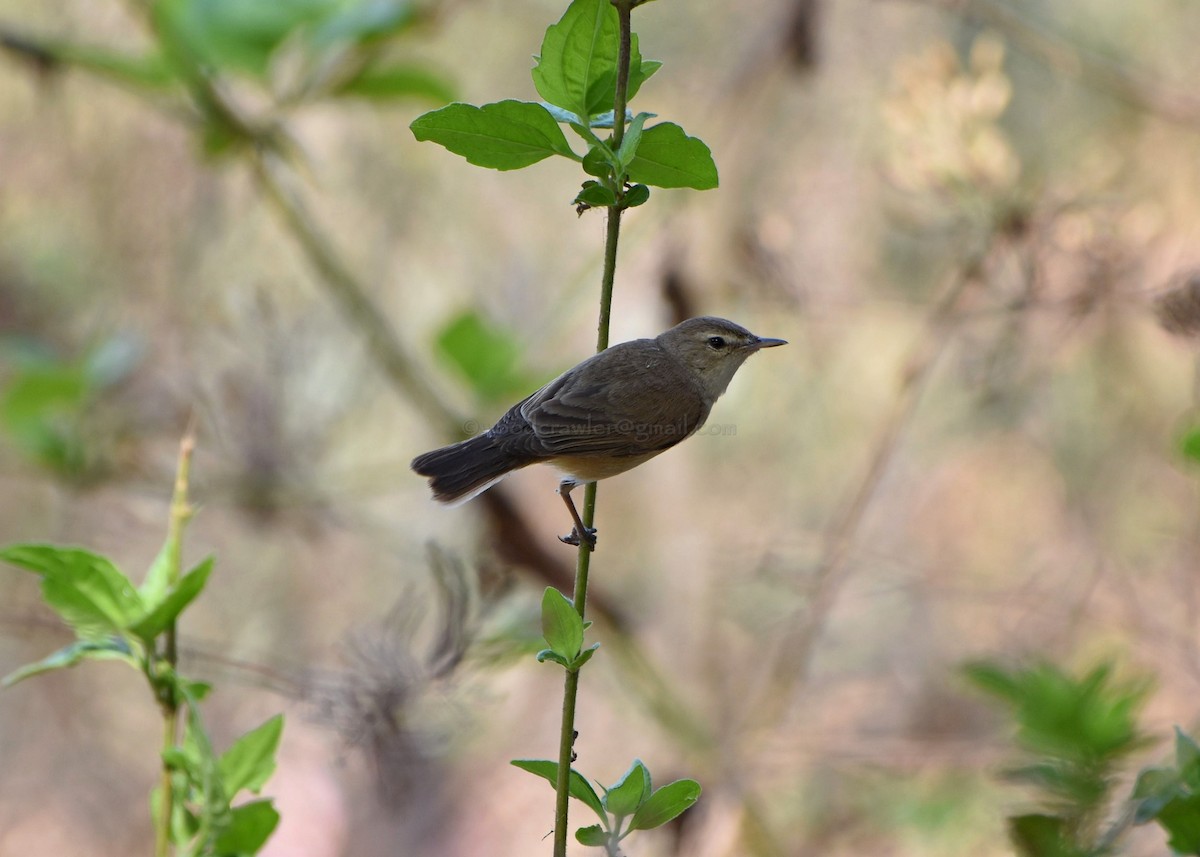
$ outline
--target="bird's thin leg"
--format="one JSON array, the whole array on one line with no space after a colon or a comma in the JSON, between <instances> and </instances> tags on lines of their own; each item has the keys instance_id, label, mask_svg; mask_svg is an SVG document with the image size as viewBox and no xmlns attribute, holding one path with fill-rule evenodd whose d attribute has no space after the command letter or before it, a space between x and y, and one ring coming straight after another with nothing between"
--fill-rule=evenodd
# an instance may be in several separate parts
<instances>
[{"instance_id":1,"label":"bird's thin leg","mask_svg":"<svg viewBox=\"0 0 1200 857\"><path fill-rule=\"evenodd\" d=\"M585 526L569 494L578 483L570 480L564 480L559 484L558 493L563 499L573 520L574 524L572 532L566 536L559 536L560 540L565 543L576 546L580 545L581 539L588 545L589 549L594 550L596 545L596 529Z\"/></svg>"}]
</instances>

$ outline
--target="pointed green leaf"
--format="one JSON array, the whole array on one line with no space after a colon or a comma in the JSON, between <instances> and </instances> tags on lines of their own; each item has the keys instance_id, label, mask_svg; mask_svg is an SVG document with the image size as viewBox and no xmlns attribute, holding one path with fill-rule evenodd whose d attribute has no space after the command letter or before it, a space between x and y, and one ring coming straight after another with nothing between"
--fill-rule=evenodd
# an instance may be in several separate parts
<instances>
[{"instance_id":1,"label":"pointed green leaf","mask_svg":"<svg viewBox=\"0 0 1200 857\"><path fill-rule=\"evenodd\" d=\"M0 559L42 575L43 598L82 638L96 640L123 632L131 621L143 612L144 607L140 597L128 579L106 558L78 548L64 548L47 545L15 545L0 551Z\"/></svg>"},{"instance_id":2,"label":"pointed green leaf","mask_svg":"<svg viewBox=\"0 0 1200 857\"><path fill-rule=\"evenodd\" d=\"M161 601L130 627L129 631L147 642L152 640L172 623L187 605L191 603L202 591L213 568L214 558L208 557L182 577L163 597Z\"/></svg>"},{"instance_id":3,"label":"pointed green leaf","mask_svg":"<svg viewBox=\"0 0 1200 857\"><path fill-rule=\"evenodd\" d=\"M600 643L597 642L588 648L582 651L569 665L570 670L577 671L590 660L595 653L600 647Z\"/></svg>"},{"instance_id":4,"label":"pointed green leaf","mask_svg":"<svg viewBox=\"0 0 1200 857\"><path fill-rule=\"evenodd\" d=\"M575 659L580 652L584 635L582 619L569 599L553 587L547 587L544 593L542 603L542 630L549 648L569 663Z\"/></svg>"},{"instance_id":5,"label":"pointed green leaf","mask_svg":"<svg viewBox=\"0 0 1200 857\"><path fill-rule=\"evenodd\" d=\"M174 560L175 552L173 548L172 540L168 538L153 561L145 576L138 590L144 604L151 608L159 603L165 596L171 580L178 573L171 567Z\"/></svg>"},{"instance_id":6,"label":"pointed green leaf","mask_svg":"<svg viewBox=\"0 0 1200 857\"><path fill-rule=\"evenodd\" d=\"M576 830L575 837L578 842L586 846L603 847L608 843L609 835L600 825L590 825L592 826L582 827Z\"/></svg>"},{"instance_id":7,"label":"pointed green leaf","mask_svg":"<svg viewBox=\"0 0 1200 857\"><path fill-rule=\"evenodd\" d=\"M711 189L718 186L718 174L709 149L701 140L687 135L681 127L673 123L661 123L644 130L635 156L628 166L628 177L633 181L665 188L691 188L699 190Z\"/></svg>"},{"instance_id":8,"label":"pointed green leaf","mask_svg":"<svg viewBox=\"0 0 1200 857\"><path fill-rule=\"evenodd\" d=\"M115 637L100 641L79 640L38 661L24 666L4 677L0 684L5 687L13 685L27 678L42 673L73 666L86 659L95 660L113 659L122 660L137 668L138 662L127 642L121 638Z\"/></svg>"},{"instance_id":9,"label":"pointed green leaf","mask_svg":"<svg viewBox=\"0 0 1200 857\"><path fill-rule=\"evenodd\" d=\"M629 124L616 155L619 162L625 167L631 162L638 148L643 132L644 123L652 116L648 113L639 113Z\"/></svg>"},{"instance_id":10,"label":"pointed green leaf","mask_svg":"<svg viewBox=\"0 0 1200 857\"><path fill-rule=\"evenodd\" d=\"M627 97L630 101L636 95L642 84L661 68L663 62L650 60L642 60L635 64L631 60L631 66ZM632 40L636 40L636 34L632 34Z\"/></svg>"},{"instance_id":11,"label":"pointed green leaf","mask_svg":"<svg viewBox=\"0 0 1200 857\"><path fill-rule=\"evenodd\" d=\"M618 782L608 789L602 802L610 813L619 816L633 815L653 791L649 771L640 760L634 760L630 767Z\"/></svg>"},{"instance_id":12,"label":"pointed green leaf","mask_svg":"<svg viewBox=\"0 0 1200 857\"><path fill-rule=\"evenodd\" d=\"M249 802L233 808L230 816L228 825L217 838L215 848L218 855L255 855L265 844L278 825L280 817L269 798Z\"/></svg>"},{"instance_id":13,"label":"pointed green leaf","mask_svg":"<svg viewBox=\"0 0 1200 857\"><path fill-rule=\"evenodd\" d=\"M570 795L588 806L603 820L607 819L600 799L591 785L579 772L572 768L569 777L569 786L568 790ZM557 786L558 763L550 760L517 759L510 763L516 767L534 774L548 781L553 788Z\"/></svg>"},{"instance_id":14,"label":"pointed green leaf","mask_svg":"<svg viewBox=\"0 0 1200 857\"><path fill-rule=\"evenodd\" d=\"M689 779L681 779L655 790L636 811L630 825L630 830L643 830L656 828L670 821L695 804L701 793L701 787L696 781Z\"/></svg>"},{"instance_id":15,"label":"pointed green leaf","mask_svg":"<svg viewBox=\"0 0 1200 857\"><path fill-rule=\"evenodd\" d=\"M435 142L475 165L498 170L509 170L523 168L556 154L577 160L556 120L537 103L507 100L478 107L473 105L456 103L418 117L410 126L417 140Z\"/></svg>"},{"instance_id":16,"label":"pointed green leaf","mask_svg":"<svg viewBox=\"0 0 1200 857\"><path fill-rule=\"evenodd\" d=\"M614 100L619 31L617 12L608 0L573 0L559 21L547 29L532 77L538 93L547 101L583 117L611 108Z\"/></svg>"},{"instance_id":17,"label":"pointed green leaf","mask_svg":"<svg viewBox=\"0 0 1200 857\"><path fill-rule=\"evenodd\" d=\"M278 748L283 727L283 715L276 715L255 729L240 737L219 759L219 769L225 792L231 798L244 788L257 793L275 769L275 755Z\"/></svg>"}]
</instances>

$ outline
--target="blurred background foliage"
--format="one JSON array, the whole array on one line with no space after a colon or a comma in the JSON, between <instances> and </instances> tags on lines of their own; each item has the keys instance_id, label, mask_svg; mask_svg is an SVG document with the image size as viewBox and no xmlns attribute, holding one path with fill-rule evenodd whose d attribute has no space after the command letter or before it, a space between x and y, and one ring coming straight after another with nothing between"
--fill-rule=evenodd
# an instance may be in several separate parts
<instances>
[{"instance_id":1,"label":"blurred background foliage","mask_svg":"<svg viewBox=\"0 0 1200 857\"><path fill-rule=\"evenodd\" d=\"M582 695L578 750L586 768L609 781L635 752L654 770L697 776L705 797L673 830L643 837L639 855L1005 854L1069 823L1099 834L1114 808L1102 799L1082 822L1058 805L1080 779L997 778L1015 759L1008 714L971 689L958 665L984 659L973 680L1013 706L1018 748L1031 735L1019 699L1090 700L1119 733L1100 796L1130 794L1137 767L1170 759L1172 724L1194 733L1200 664L1195 350L1200 323L1198 172L1200 8L1180 0L844 0L661 0L635 13L643 54L665 64L639 95L639 107L676 118L713 148L722 188L709 194L663 193L627 216L614 308L614 341L652 334L691 314L720 314L792 343L744 369L700 437L600 490L594 588L601 648ZM209 717L218 744L284 706L292 712L272 787L284 820L267 854L533 854L553 822L544 787L506 765L509 757L552 754L560 677L516 656L536 648L539 591L570 570L554 477L532 469L461 510L436 508L406 464L413 455L489 424L509 402L591 352L602 218L573 214L573 165L548 163L522 174L487 174L411 137L408 122L449 99L533 98L528 59L563 5L549 0L113 0L0 0L0 540L83 543L134 569L156 554L178 438L191 418L199 428L190 552L220 557L210 588L185 627L187 666L218 682ZM141 806L157 765L137 685L101 668L23 685L0 696L0 854L144 852L151 832ZM43 654L59 634L24 574L0 572L0 673ZM1138 826L1121 837L1122 854L1164 854L1162 831ZM1138 786L1163 806L1180 807L1151 775Z\"/></svg>"}]
</instances>

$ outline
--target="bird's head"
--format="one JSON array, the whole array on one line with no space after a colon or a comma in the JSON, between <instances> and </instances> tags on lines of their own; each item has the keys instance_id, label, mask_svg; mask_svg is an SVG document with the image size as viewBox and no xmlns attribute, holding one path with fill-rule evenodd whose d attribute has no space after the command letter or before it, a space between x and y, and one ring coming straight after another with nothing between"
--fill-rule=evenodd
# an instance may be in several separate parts
<instances>
[{"instance_id":1,"label":"bird's head","mask_svg":"<svg viewBox=\"0 0 1200 857\"><path fill-rule=\"evenodd\" d=\"M660 346L678 359L694 374L706 393L714 399L724 392L737 370L750 355L763 348L786 344L785 340L759 337L740 325L718 317L704 316L687 320L661 334L657 339Z\"/></svg>"}]
</instances>

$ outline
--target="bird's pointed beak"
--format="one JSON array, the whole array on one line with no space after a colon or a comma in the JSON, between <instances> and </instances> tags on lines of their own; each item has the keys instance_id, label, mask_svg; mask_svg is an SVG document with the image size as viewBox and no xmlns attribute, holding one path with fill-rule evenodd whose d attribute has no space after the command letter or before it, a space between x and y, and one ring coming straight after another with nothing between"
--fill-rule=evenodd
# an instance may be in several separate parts
<instances>
[{"instance_id":1,"label":"bird's pointed beak","mask_svg":"<svg viewBox=\"0 0 1200 857\"><path fill-rule=\"evenodd\" d=\"M759 337L755 342L751 344L751 347L756 350L764 348L780 346L787 344L786 340L774 338L763 338Z\"/></svg>"}]
</instances>

